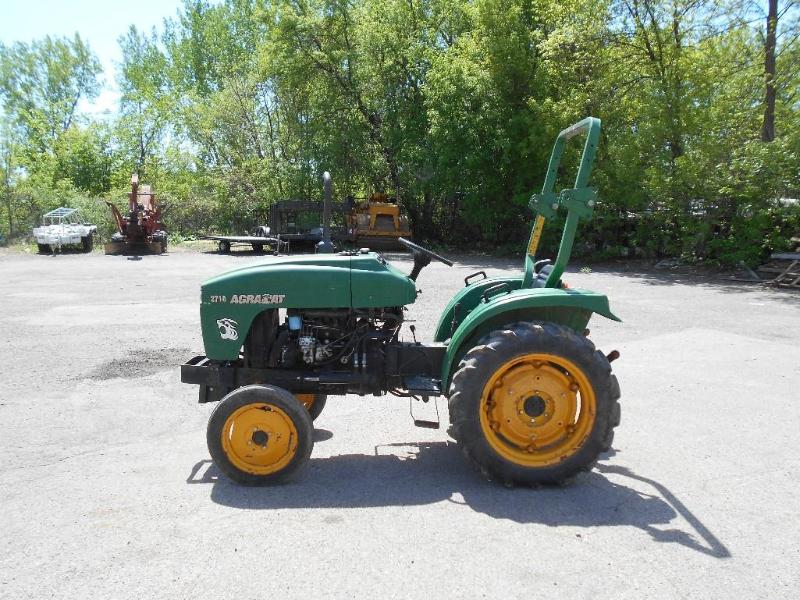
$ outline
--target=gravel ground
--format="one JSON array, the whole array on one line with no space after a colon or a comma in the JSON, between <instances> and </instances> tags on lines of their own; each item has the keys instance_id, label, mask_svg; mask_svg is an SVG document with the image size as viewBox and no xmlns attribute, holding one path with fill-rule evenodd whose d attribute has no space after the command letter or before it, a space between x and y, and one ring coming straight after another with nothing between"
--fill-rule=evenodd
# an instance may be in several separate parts
<instances>
[{"instance_id":1,"label":"gravel ground","mask_svg":"<svg viewBox=\"0 0 800 600\"><path fill-rule=\"evenodd\" d=\"M331 398L318 422L312 459L296 482L281 487L249 489L230 484L209 461L204 426L213 406L196 404L196 389L179 382L179 364L202 351L198 318L199 285L207 276L263 257L185 252L140 259L73 254L54 257L0 253L0 424L0 598L530 598L797 598L800 525L796 519L800 379L800 296L758 287L662 273L622 272L609 267L568 274L569 284L607 293L622 325L598 318L590 324L594 341L606 352L617 348L623 356L614 365L622 387L622 419L612 452L592 471L565 488L507 489L481 480L446 435L446 402L439 401L444 427L437 431L413 428L406 401L393 398ZM450 269L437 262L422 272L418 285L425 291L411 311L421 340L429 339L444 303L476 268L494 274L517 268L519 263L469 256Z\"/></svg>"}]
</instances>

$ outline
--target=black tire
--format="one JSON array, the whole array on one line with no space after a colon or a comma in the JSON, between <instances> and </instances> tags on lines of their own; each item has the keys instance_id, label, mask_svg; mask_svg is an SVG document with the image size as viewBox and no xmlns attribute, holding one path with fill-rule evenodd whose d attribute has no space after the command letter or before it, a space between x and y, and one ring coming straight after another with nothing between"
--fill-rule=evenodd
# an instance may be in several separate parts
<instances>
[{"instance_id":1,"label":"black tire","mask_svg":"<svg viewBox=\"0 0 800 600\"><path fill-rule=\"evenodd\" d=\"M37 243L37 247L39 255L40 254L47 254L51 253L51 246L48 244L43 244Z\"/></svg>"},{"instance_id":2,"label":"black tire","mask_svg":"<svg viewBox=\"0 0 800 600\"><path fill-rule=\"evenodd\" d=\"M93 248L93 234L90 234L81 238L81 245L83 253L90 253Z\"/></svg>"},{"instance_id":3,"label":"black tire","mask_svg":"<svg viewBox=\"0 0 800 600\"><path fill-rule=\"evenodd\" d=\"M263 251L263 244L259 243L253 243L252 246L254 252L257 253L262 253Z\"/></svg>"},{"instance_id":4,"label":"black tire","mask_svg":"<svg viewBox=\"0 0 800 600\"><path fill-rule=\"evenodd\" d=\"M314 393L313 396L313 401L310 407L306 406L312 421L316 421L322 412L325 406L327 399L327 394Z\"/></svg>"},{"instance_id":5,"label":"black tire","mask_svg":"<svg viewBox=\"0 0 800 600\"><path fill-rule=\"evenodd\" d=\"M208 421L207 436L208 449L215 464L228 477L239 484L253 486L286 482L302 467L307 463L313 449L313 425L310 415L303 405L287 390L269 385L250 385L235 389L224 397L216 407ZM273 406L288 416L297 432L296 446L289 462L279 470L268 474L260 474L246 471L234 464L224 448L223 441L223 431L228 420L236 411L251 404ZM269 437L264 435L264 446L269 443ZM290 445L294 443L291 439Z\"/></svg>"},{"instance_id":6,"label":"black tire","mask_svg":"<svg viewBox=\"0 0 800 600\"><path fill-rule=\"evenodd\" d=\"M451 380L449 391L450 433L462 448L465 455L487 478L509 485L562 484L582 471L591 471L601 453L610 450L615 428L620 422L619 386L606 357L585 337L564 326L543 322L518 322L492 332L484 337L464 356ZM560 457L560 461L534 466L504 457L492 444L501 446L509 440L502 437L502 430L496 434L485 431L490 412L498 403L490 394L491 402L483 403L484 390L495 375L529 354L544 354L573 363L594 393L596 407L594 421L589 416L585 438L570 443L576 446L569 449L570 454ZM506 404L501 410L511 418L520 404ZM501 395L499 404L521 402ZM528 398L535 401L531 406L544 403L539 395ZM551 406L557 410L559 400L550 398ZM481 425L481 410L485 410L485 424ZM520 409L520 422L527 418ZM530 452L539 452L532 443ZM564 372L564 378L577 375ZM508 445L519 453L523 449ZM530 417L538 417L542 414L529 413ZM501 428L507 425L494 423Z\"/></svg>"},{"instance_id":7,"label":"black tire","mask_svg":"<svg viewBox=\"0 0 800 600\"><path fill-rule=\"evenodd\" d=\"M224 241L218 241L218 249L219 253L224 254L228 254L230 251L231 247L230 242L222 240Z\"/></svg>"}]
</instances>

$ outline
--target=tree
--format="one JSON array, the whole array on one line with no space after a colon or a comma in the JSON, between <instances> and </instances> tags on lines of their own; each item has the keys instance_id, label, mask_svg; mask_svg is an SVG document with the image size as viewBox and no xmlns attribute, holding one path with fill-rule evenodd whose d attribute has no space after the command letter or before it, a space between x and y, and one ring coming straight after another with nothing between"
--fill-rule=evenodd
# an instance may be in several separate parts
<instances>
[{"instance_id":1,"label":"tree","mask_svg":"<svg viewBox=\"0 0 800 600\"><path fill-rule=\"evenodd\" d=\"M37 152L51 152L59 135L70 128L74 122L79 101L96 97L99 91L99 83L97 78L101 71L101 65L96 57L76 32L72 39L47 37L31 43L16 42L10 46L0 46L0 96L8 119L18 129L28 148Z\"/></svg>"},{"instance_id":2,"label":"tree","mask_svg":"<svg viewBox=\"0 0 800 600\"><path fill-rule=\"evenodd\" d=\"M764 62L765 87L764 114L761 136L763 142L772 142L775 138L775 111L776 91L775 87L776 69L776 35L778 23L778 0L768 0L768 11L766 21L766 42L764 48L765 57Z\"/></svg>"},{"instance_id":3,"label":"tree","mask_svg":"<svg viewBox=\"0 0 800 600\"><path fill-rule=\"evenodd\" d=\"M774 199L800 196L800 42L797 0L359 0L185 0L176 17L147 33L132 27L120 40L124 58L119 72L120 112L110 127L78 115L79 100L97 93L97 62L79 38L13 44L0 50L0 92L7 134L0 147L2 196L13 230L19 230L54 202L124 189L134 169L171 199L170 228L192 232L209 227L242 229L263 218L271 203L283 198L320 198L322 170L332 171L337 197L384 191L396 197L409 215L416 237L517 249L526 237L529 195L540 187L553 139L561 128L589 114L603 119L603 139L592 181L601 193L595 219L584 225L578 253L680 255L690 260L756 260L765 250L778 247L793 222L780 216ZM580 154L569 146L558 177L569 178ZM545 236L543 253L558 242Z\"/></svg>"},{"instance_id":4,"label":"tree","mask_svg":"<svg viewBox=\"0 0 800 600\"><path fill-rule=\"evenodd\" d=\"M8 228L8 238L13 237L15 232L14 213L13 209L14 203L14 189L12 186L12 172L15 166L14 162L13 147L10 128L4 120L0 124L2 128L2 135L0 135L0 173L2 173L3 196Z\"/></svg>"},{"instance_id":5,"label":"tree","mask_svg":"<svg viewBox=\"0 0 800 600\"><path fill-rule=\"evenodd\" d=\"M81 129L74 125L60 135L55 145L55 169L53 175L54 179L64 179L70 181L75 188L92 196L101 196L111 189L111 179L114 166L111 144L111 132L105 124L93 123Z\"/></svg>"},{"instance_id":6,"label":"tree","mask_svg":"<svg viewBox=\"0 0 800 600\"><path fill-rule=\"evenodd\" d=\"M145 34L132 25L126 34L119 39L123 57L118 76L118 83L120 91L120 113L116 125L116 138L121 150L125 172L136 172L145 180L152 163L156 158L176 102L169 89L168 59L158 47L156 32Z\"/></svg>"}]
</instances>

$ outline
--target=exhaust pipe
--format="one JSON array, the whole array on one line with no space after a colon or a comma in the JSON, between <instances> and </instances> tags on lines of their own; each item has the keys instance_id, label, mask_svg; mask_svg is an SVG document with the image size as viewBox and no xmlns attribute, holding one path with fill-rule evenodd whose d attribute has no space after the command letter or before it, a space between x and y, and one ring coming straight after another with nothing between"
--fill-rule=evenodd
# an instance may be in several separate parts
<instances>
[{"instance_id":1,"label":"exhaust pipe","mask_svg":"<svg viewBox=\"0 0 800 600\"><path fill-rule=\"evenodd\" d=\"M316 253L333 253L335 249L330 237L330 223L332 196L332 179L330 173L326 171L323 174L324 194L323 215L323 225L322 240L316 245Z\"/></svg>"}]
</instances>

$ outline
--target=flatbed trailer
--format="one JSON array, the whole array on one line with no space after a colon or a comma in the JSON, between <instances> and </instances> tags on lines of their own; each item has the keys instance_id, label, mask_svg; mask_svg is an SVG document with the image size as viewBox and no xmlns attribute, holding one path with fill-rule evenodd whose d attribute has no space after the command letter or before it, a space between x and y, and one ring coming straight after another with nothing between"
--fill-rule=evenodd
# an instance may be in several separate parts
<instances>
[{"instance_id":1,"label":"flatbed trailer","mask_svg":"<svg viewBox=\"0 0 800 600\"><path fill-rule=\"evenodd\" d=\"M234 245L247 245L251 246L254 252L263 252L266 246L270 247L276 255L281 249L288 246L287 241L275 236L269 236L270 228L263 226L258 226L252 235L235 236L213 235L203 236L202 239L213 240L218 242L217 246L220 253L225 254L229 253Z\"/></svg>"}]
</instances>

